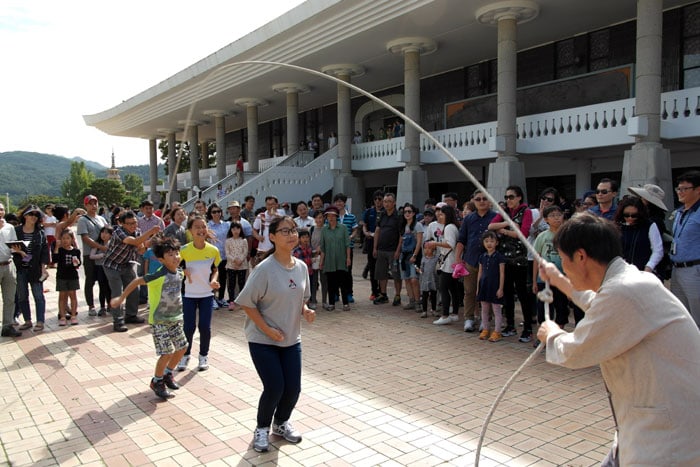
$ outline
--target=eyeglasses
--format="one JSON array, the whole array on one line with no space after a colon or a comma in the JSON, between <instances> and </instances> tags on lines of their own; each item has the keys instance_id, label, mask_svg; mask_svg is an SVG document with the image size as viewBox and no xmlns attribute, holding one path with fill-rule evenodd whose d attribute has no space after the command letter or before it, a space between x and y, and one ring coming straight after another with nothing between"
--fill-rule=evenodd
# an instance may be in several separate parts
<instances>
[{"instance_id":1,"label":"eyeglasses","mask_svg":"<svg viewBox=\"0 0 700 467\"><path fill-rule=\"evenodd\" d=\"M488 201L488 198L484 197L476 197L472 199L474 200L472 201L477 202Z\"/></svg>"},{"instance_id":2,"label":"eyeglasses","mask_svg":"<svg viewBox=\"0 0 700 467\"><path fill-rule=\"evenodd\" d=\"M542 199L540 200L550 202L554 202L554 198L552 197L548 197L544 196L540 198Z\"/></svg>"},{"instance_id":3,"label":"eyeglasses","mask_svg":"<svg viewBox=\"0 0 700 467\"><path fill-rule=\"evenodd\" d=\"M563 213L559 212L553 212L548 215L547 218L558 218L563 217Z\"/></svg>"},{"instance_id":4,"label":"eyeglasses","mask_svg":"<svg viewBox=\"0 0 700 467\"><path fill-rule=\"evenodd\" d=\"M298 235L298 230L295 228L280 228L282 229L278 229L275 233L277 234L278 233L284 236L294 235Z\"/></svg>"},{"instance_id":5,"label":"eyeglasses","mask_svg":"<svg viewBox=\"0 0 700 467\"><path fill-rule=\"evenodd\" d=\"M506 200L514 200L516 197L516 195L512 195L513 194L509 195L505 195L504 198Z\"/></svg>"},{"instance_id":6,"label":"eyeglasses","mask_svg":"<svg viewBox=\"0 0 700 467\"><path fill-rule=\"evenodd\" d=\"M630 218L635 219L639 218L639 215L635 213L625 213L627 212L623 213L623 217L626 218Z\"/></svg>"},{"instance_id":7,"label":"eyeglasses","mask_svg":"<svg viewBox=\"0 0 700 467\"><path fill-rule=\"evenodd\" d=\"M610 193L613 191L605 189L600 189L602 190L596 190L595 194L601 194L605 195Z\"/></svg>"},{"instance_id":8,"label":"eyeglasses","mask_svg":"<svg viewBox=\"0 0 700 467\"><path fill-rule=\"evenodd\" d=\"M412 214L413 212L412 210L408 210L404 209L403 212L405 214Z\"/></svg>"},{"instance_id":9,"label":"eyeglasses","mask_svg":"<svg viewBox=\"0 0 700 467\"><path fill-rule=\"evenodd\" d=\"M211 214L220 214L223 212L220 210L213 210L212 209Z\"/></svg>"},{"instance_id":10,"label":"eyeglasses","mask_svg":"<svg viewBox=\"0 0 700 467\"><path fill-rule=\"evenodd\" d=\"M684 187L679 186L675 188L675 191L678 193L682 193L695 188L697 187L691 186L682 186Z\"/></svg>"}]
</instances>

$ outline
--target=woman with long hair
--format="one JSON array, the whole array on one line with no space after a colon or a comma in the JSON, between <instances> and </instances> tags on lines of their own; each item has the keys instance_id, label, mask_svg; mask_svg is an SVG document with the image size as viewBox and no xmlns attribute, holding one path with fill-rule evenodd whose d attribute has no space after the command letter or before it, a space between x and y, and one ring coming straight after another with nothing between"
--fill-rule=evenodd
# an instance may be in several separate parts
<instances>
[{"instance_id":1,"label":"woman with long hair","mask_svg":"<svg viewBox=\"0 0 700 467\"><path fill-rule=\"evenodd\" d=\"M458 237L458 229L455 209L445 203L436 213L438 224L443 225L442 229L437 229L434 233L435 240L428 242L433 248L437 248L438 258L438 285L442 306L442 315L432 324L441 325L458 321L458 312L460 297L458 280L452 277L452 266L455 262L455 248ZM452 303L452 313L449 312Z\"/></svg>"},{"instance_id":2,"label":"woman with long hair","mask_svg":"<svg viewBox=\"0 0 700 467\"><path fill-rule=\"evenodd\" d=\"M503 331L503 336L512 336L516 334L514 313L516 292L521 305L523 317L523 330L519 340L523 342L530 342L532 338L532 298L531 293L527 286L528 270L527 249L518 238L516 232L512 230L509 225L500 214L497 214L490 223L488 229L496 231L499 236L499 250L506 258L504 293L504 314L506 318L506 327ZM524 193L520 187L515 185L507 187L505 196L506 208L510 218L518 225L522 234L527 238L532 224L532 212L524 201Z\"/></svg>"},{"instance_id":3,"label":"woman with long hair","mask_svg":"<svg viewBox=\"0 0 700 467\"><path fill-rule=\"evenodd\" d=\"M23 210L20 215L20 224L15 229L17 240L25 242L26 247L12 246L13 258L17 271L17 284L16 295L18 307L24 317L24 323L19 326L19 330L27 330L34 327L34 331L42 331L44 326L46 302L43 290L43 281L48 277L47 268L49 261L48 245L42 224L43 213L36 205L30 205ZM33 326L29 304L29 292L30 288L35 302L36 324Z\"/></svg>"},{"instance_id":4,"label":"woman with long hair","mask_svg":"<svg viewBox=\"0 0 700 467\"><path fill-rule=\"evenodd\" d=\"M614 220L620 228L624 259L629 263L644 271L653 272L663 257L663 244L661 235L656 224L650 220L647 208L637 196L627 196L619 202Z\"/></svg>"},{"instance_id":5,"label":"woman with long hair","mask_svg":"<svg viewBox=\"0 0 700 467\"><path fill-rule=\"evenodd\" d=\"M242 307L247 316L244 327L251 357L263 385L263 391L259 399L256 428L254 432L253 448L258 452L268 451L270 431L292 443L299 443L303 438L289 421L301 391L301 321L302 315L309 324L315 320L315 312L306 305L310 295L310 281L307 267L303 260L293 257L292 252L298 243L297 227L291 216L273 218L269 226L269 240L274 244L265 259L256 266L242 291L236 298L235 303ZM341 229L347 234L347 229L341 225Z\"/></svg>"},{"instance_id":6,"label":"woman with long hair","mask_svg":"<svg viewBox=\"0 0 700 467\"><path fill-rule=\"evenodd\" d=\"M214 235L210 237L209 242L218 248L221 260L218 266L218 277L220 286L214 300L214 304L216 308L228 308L228 303L223 299L227 290L227 282L228 274L226 268L227 261L225 244L229 231L229 222L223 220L223 212L222 207L215 202L210 204L207 210L207 227ZM229 297L230 301L233 298Z\"/></svg>"},{"instance_id":7,"label":"woman with long hair","mask_svg":"<svg viewBox=\"0 0 700 467\"><path fill-rule=\"evenodd\" d=\"M407 293L409 297L409 302L403 309L422 312L422 308L420 286L416 266L420 264L419 256L421 249L424 230L423 225L416 220L417 208L408 202L404 205L403 214L399 231L402 235L399 242L401 253L399 260L399 267L401 279L405 281Z\"/></svg>"}]
</instances>

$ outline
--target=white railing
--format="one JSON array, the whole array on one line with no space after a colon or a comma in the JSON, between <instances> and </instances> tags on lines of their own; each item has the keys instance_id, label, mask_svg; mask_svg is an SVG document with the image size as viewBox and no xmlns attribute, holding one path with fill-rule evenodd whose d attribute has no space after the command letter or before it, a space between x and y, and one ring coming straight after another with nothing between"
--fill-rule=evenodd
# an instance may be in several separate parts
<instances>
[{"instance_id":1,"label":"white railing","mask_svg":"<svg viewBox=\"0 0 700 467\"><path fill-rule=\"evenodd\" d=\"M247 194L256 197L256 202L268 195L274 195L278 197L280 202L286 201L295 202L299 200L308 200L310 193L315 192L323 193L333 187L334 172L330 169L330 160L337 157L337 146L336 146L304 166L290 166L276 165L246 181L243 185L219 200L219 204L225 207L229 201L234 200L242 201Z\"/></svg>"},{"instance_id":2,"label":"white railing","mask_svg":"<svg viewBox=\"0 0 700 467\"><path fill-rule=\"evenodd\" d=\"M634 143L634 138L628 134L628 124L635 111L635 98L520 117L516 119L517 139L517 153L525 155L609 146L629 145ZM263 196L271 192L287 200L301 199L308 194L308 183L321 183L315 191L323 192L332 186L332 173L330 169L330 159L337 157L337 146L306 165L309 157L290 158L290 167L275 167L288 156L259 160L260 175L246 173L246 183L226 196L223 201L242 198L246 194ZM663 93L661 97L661 139L674 139L700 136L700 87ZM496 135L497 125L495 121L479 124L436 131L431 134L460 161L494 158L496 154L488 149L490 138ZM352 145L352 170L359 172L403 167L399 156L405 148L405 137L400 137ZM421 164L437 164L447 162L447 158L430 140L420 135ZM215 169L200 170L200 180L209 180L214 191L210 199L216 199ZM191 189L189 174L178 174L178 190ZM282 187L291 187L289 195L280 191ZM227 166L227 173L235 172L235 165ZM233 177L227 177L222 183L226 188L226 182ZM326 173L318 172L321 166Z\"/></svg>"}]
</instances>

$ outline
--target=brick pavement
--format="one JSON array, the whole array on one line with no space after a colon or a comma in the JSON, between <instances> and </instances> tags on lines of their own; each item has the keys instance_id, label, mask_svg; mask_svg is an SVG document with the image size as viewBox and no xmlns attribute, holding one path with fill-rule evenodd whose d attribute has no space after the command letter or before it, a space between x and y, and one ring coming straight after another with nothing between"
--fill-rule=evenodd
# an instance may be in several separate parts
<instances>
[{"instance_id":1,"label":"brick pavement","mask_svg":"<svg viewBox=\"0 0 700 467\"><path fill-rule=\"evenodd\" d=\"M41 333L24 332L22 338L0 340L0 363L5 375L0 381L0 399L4 408L0 413L1 465L156 465L161 466L238 465L331 466L472 465L483 420L498 391L533 349L511 337L495 344L478 340L476 333L465 334L457 323L439 327L415 314L390 305L374 306L368 301L369 283L360 277L364 255L356 255L355 273L356 303L351 311L320 312L315 324L303 326L303 391L292 419L305 438L297 446L273 436L270 453L257 454L252 448L252 434L261 386L251 362L242 330L243 312L215 311L209 371L197 372L195 366L175 376L182 387L171 401L160 401L147 386L156 360L148 325L130 325L127 333L111 333L111 318L88 317L82 302L79 315L80 325L58 328L56 321L56 292L47 293L47 329ZM497 410L488 431L480 466L589 466L598 465L607 450L614 429L598 368L574 371L548 365L541 355L516 381ZM53 271L46 287L54 290ZM198 351L196 336L192 355Z\"/></svg>"}]
</instances>

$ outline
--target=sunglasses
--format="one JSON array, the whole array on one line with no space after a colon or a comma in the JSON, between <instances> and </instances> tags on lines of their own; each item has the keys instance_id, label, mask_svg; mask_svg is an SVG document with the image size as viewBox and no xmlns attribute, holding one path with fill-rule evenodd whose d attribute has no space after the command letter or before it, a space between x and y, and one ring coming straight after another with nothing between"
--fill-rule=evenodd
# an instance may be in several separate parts
<instances>
[{"instance_id":1,"label":"sunglasses","mask_svg":"<svg viewBox=\"0 0 700 467\"><path fill-rule=\"evenodd\" d=\"M504 198L506 200L514 200L516 197L516 195L512 195L513 194L509 195L505 195Z\"/></svg>"},{"instance_id":2,"label":"sunglasses","mask_svg":"<svg viewBox=\"0 0 700 467\"><path fill-rule=\"evenodd\" d=\"M548 197L544 196L540 198L542 199L540 200L550 202L554 202L554 198L552 197Z\"/></svg>"},{"instance_id":3,"label":"sunglasses","mask_svg":"<svg viewBox=\"0 0 700 467\"><path fill-rule=\"evenodd\" d=\"M405 214L412 214L413 212L412 210L408 210L404 209L403 212Z\"/></svg>"},{"instance_id":4,"label":"sunglasses","mask_svg":"<svg viewBox=\"0 0 700 467\"><path fill-rule=\"evenodd\" d=\"M477 202L488 201L488 198L484 197L476 197L472 199L474 200L472 201Z\"/></svg>"},{"instance_id":5,"label":"sunglasses","mask_svg":"<svg viewBox=\"0 0 700 467\"><path fill-rule=\"evenodd\" d=\"M635 213L623 213L623 217L626 218L630 218L635 219L639 218L639 215Z\"/></svg>"},{"instance_id":6,"label":"sunglasses","mask_svg":"<svg viewBox=\"0 0 700 467\"><path fill-rule=\"evenodd\" d=\"M605 189L600 189L602 190L596 190L596 194L601 194L605 195L610 193L613 191Z\"/></svg>"}]
</instances>

